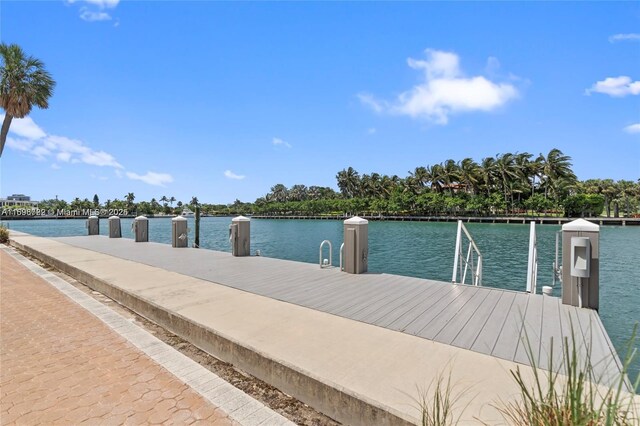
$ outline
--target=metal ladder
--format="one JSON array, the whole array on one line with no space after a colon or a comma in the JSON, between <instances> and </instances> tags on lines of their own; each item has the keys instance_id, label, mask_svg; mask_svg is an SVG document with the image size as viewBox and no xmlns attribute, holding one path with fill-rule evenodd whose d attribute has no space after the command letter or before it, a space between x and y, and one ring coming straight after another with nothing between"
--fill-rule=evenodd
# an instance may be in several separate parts
<instances>
[{"instance_id":1,"label":"metal ladder","mask_svg":"<svg viewBox=\"0 0 640 426\"><path fill-rule=\"evenodd\" d=\"M332 243L328 240L323 240L320 245L319 250L319 260L320 268L330 268L332 265ZM329 258L323 260L323 248L325 244L328 244L329 248Z\"/></svg>"},{"instance_id":2,"label":"metal ladder","mask_svg":"<svg viewBox=\"0 0 640 426\"><path fill-rule=\"evenodd\" d=\"M527 274L526 289L527 293L536 294L537 286L538 257L537 250L537 240L535 228L535 221L530 221L530 233L529 246L528 259Z\"/></svg>"},{"instance_id":3,"label":"metal ladder","mask_svg":"<svg viewBox=\"0 0 640 426\"><path fill-rule=\"evenodd\" d=\"M458 221L455 253L452 280L452 284L464 284L466 279L468 269L471 273L471 284L475 286L482 286L482 255L468 231L461 220ZM466 257L463 256L463 247L462 234L464 233L468 241L468 247ZM458 274L462 277L461 281L457 282Z\"/></svg>"},{"instance_id":4,"label":"metal ladder","mask_svg":"<svg viewBox=\"0 0 640 426\"><path fill-rule=\"evenodd\" d=\"M332 243L328 240L323 240L320 245L319 250L319 262L320 268L328 268L332 267ZM343 271L343 261L344 245L344 241L340 247L339 257L340 263L340 271ZM323 251L324 244L329 244L329 259L323 259L322 255Z\"/></svg>"},{"instance_id":5,"label":"metal ladder","mask_svg":"<svg viewBox=\"0 0 640 426\"><path fill-rule=\"evenodd\" d=\"M532 294L537 294L538 263L537 238L535 227L535 221L530 221L530 232L527 273L526 292ZM558 262L560 237L561 231L557 231L555 235L555 256L552 268L552 283L551 287L546 286L542 286L543 294L551 294L552 289L555 288L557 282L561 282L561 267Z\"/></svg>"}]
</instances>

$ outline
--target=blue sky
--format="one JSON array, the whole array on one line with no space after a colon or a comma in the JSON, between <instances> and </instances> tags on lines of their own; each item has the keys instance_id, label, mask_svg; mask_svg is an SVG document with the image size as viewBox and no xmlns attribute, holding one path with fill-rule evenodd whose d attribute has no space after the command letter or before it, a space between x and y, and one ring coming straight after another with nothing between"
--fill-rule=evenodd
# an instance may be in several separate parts
<instances>
[{"instance_id":1,"label":"blue sky","mask_svg":"<svg viewBox=\"0 0 640 426\"><path fill-rule=\"evenodd\" d=\"M37 199L99 196L102 201L134 192L138 201L168 195L187 202L195 195L203 202L254 201L276 183L335 186L335 173L350 165L362 173L376 172L404 176L416 167L469 156L477 160L505 152L545 153L556 146L572 157L578 178L638 179L640 175L640 4L636 2L547 3L378 2L325 3L93 1L1 2L0 35L2 42L19 44L29 54L41 59L58 82L48 110L34 110L28 119L14 122L1 160L2 196L23 192Z\"/></svg>"}]
</instances>

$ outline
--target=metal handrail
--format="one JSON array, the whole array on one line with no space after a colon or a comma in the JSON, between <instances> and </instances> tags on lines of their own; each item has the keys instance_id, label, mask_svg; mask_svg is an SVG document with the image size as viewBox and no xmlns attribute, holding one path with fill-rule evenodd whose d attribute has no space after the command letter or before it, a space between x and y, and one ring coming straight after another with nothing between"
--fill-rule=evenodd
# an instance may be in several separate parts
<instances>
[{"instance_id":1,"label":"metal handrail","mask_svg":"<svg viewBox=\"0 0 640 426\"><path fill-rule=\"evenodd\" d=\"M555 246L555 256L554 261L552 267L552 288L555 288L556 282L562 282L562 268L558 261L559 251L559 241L560 235L562 231L557 231L555 237L556 237Z\"/></svg>"},{"instance_id":2,"label":"metal handrail","mask_svg":"<svg viewBox=\"0 0 640 426\"><path fill-rule=\"evenodd\" d=\"M538 257L537 250L537 240L535 228L535 221L530 221L530 234L529 245L528 260L527 273L526 292L532 294L536 294L537 286Z\"/></svg>"},{"instance_id":3,"label":"metal handrail","mask_svg":"<svg viewBox=\"0 0 640 426\"><path fill-rule=\"evenodd\" d=\"M319 249L319 260L320 268L331 267L332 265L332 244L329 240L325 240L321 242ZM325 266L323 263L322 252L323 246L326 244L330 245L329 246L329 259L327 264Z\"/></svg>"},{"instance_id":4,"label":"metal handrail","mask_svg":"<svg viewBox=\"0 0 640 426\"><path fill-rule=\"evenodd\" d=\"M470 270L472 275L471 284L477 286L482 286L482 256L472 237L471 236L461 220L458 220L458 224L454 262L452 278L452 283L456 284L457 282L458 273L461 275L462 279L459 283L465 283L468 269ZM462 250L462 235L463 231L466 236L469 243L466 257L463 257ZM477 259L477 264L474 260L474 254Z\"/></svg>"},{"instance_id":5,"label":"metal handrail","mask_svg":"<svg viewBox=\"0 0 640 426\"><path fill-rule=\"evenodd\" d=\"M339 257L340 265L340 271L342 271L344 270L343 265L343 260L344 246L344 242L343 242L340 247Z\"/></svg>"}]
</instances>

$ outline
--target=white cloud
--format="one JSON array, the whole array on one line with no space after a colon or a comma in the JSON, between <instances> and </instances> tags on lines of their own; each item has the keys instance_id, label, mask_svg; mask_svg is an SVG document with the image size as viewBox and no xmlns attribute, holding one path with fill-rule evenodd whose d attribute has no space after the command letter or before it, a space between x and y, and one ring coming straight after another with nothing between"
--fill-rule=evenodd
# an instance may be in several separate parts
<instances>
[{"instance_id":1,"label":"white cloud","mask_svg":"<svg viewBox=\"0 0 640 426\"><path fill-rule=\"evenodd\" d=\"M371 135L375 134L377 131L377 129L375 128L369 128L368 130L367 128L367 133Z\"/></svg>"},{"instance_id":2,"label":"white cloud","mask_svg":"<svg viewBox=\"0 0 640 426\"><path fill-rule=\"evenodd\" d=\"M122 169L122 165L118 163L114 156L104 151L95 151L81 141L57 135L49 135L30 118L26 117L22 119L14 119L9 129L9 133L17 136L19 138L7 137L7 146L13 149L29 153L38 161L42 161L52 157L58 161L76 164L81 163L98 166L105 166Z\"/></svg>"},{"instance_id":3,"label":"white cloud","mask_svg":"<svg viewBox=\"0 0 640 426\"><path fill-rule=\"evenodd\" d=\"M88 22L105 21L111 20L112 16L104 10L106 9L115 9L120 0L66 0L70 4L76 3L85 5L79 8L79 14L80 18Z\"/></svg>"},{"instance_id":4,"label":"white cloud","mask_svg":"<svg viewBox=\"0 0 640 426\"><path fill-rule=\"evenodd\" d=\"M224 173L224 176L230 179L238 180L242 180L247 176L243 175L239 175L234 173L230 170L226 170Z\"/></svg>"},{"instance_id":5,"label":"white cloud","mask_svg":"<svg viewBox=\"0 0 640 426\"><path fill-rule=\"evenodd\" d=\"M116 177L121 178L123 178L123 174L121 170L117 169L115 169L114 172L116 176Z\"/></svg>"},{"instance_id":6,"label":"white cloud","mask_svg":"<svg viewBox=\"0 0 640 426\"><path fill-rule=\"evenodd\" d=\"M40 139L46 136L46 134L29 116L24 118L13 118L10 127L10 131L16 135L27 139L34 140ZM5 115L3 113L0 117L0 120L4 120Z\"/></svg>"},{"instance_id":7,"label":"white cloud","mask_svg":"<svg viewBox=\"0 0 640 426\"><path fill-rule=\"evenodd\" d=\"M60 152L56 155L56 159L63 162L69 162L71 158L71 153L67 152Z\"/></svg>"},{"instance_id":8,"label":"white cloud","mask_svg":"<svg viewBox=\"0 0 640 426\"><path fill-rule=\"evenodd\" d=\"M640 34L636 33L628 33L626 34L616 34L609 37L609 43L613 43L621 41L640 41Z\"/></svg>"},{"instance_id":9,"label":"white cloud","mask_svg":"<svg viewBox=\"0 0 640 426\"><path fill-rule=\"evenodd\" d=\"M383 103L375 99L373 95L366 93L362 93L357 95L360 101L365 105L371 108L375 112L379 113L383 111L384 107Z\"/></svg>"},{"instance_id":10,"label":"white cloud","mask_svg":"<svg viewBox=\"0 0 640 426\"><path fill-rule=\"evenodd\" d=\"M630 134L639 134L640 132L640 123L636 123L628 126L624 127L624 131Z\"/></svg>"},{"instance_id":11,"label":"white cloud","mask_svg":"<svg viewBox=\"0 0 640 426\"><path fill-rule=\"evenodd\" d=\"M164 173L158 173L149 171L143 175L139 175L135 173L131 172L126 172L127 177L132 180L139 180L144 182L150 185L161 186L166 186L166 184L173 182L173 178L170 174Z\"/></svg>"},{"instance_id":12,"label":"white cloud","mask_svg":"<svg viewBox=\"0 0 640 426\"><path fill-rule=\"evenodd\" d=\"M592 87L586 90L585 94L589 95L592 93L600 93L609 95L615 97L623 97L629 95L640 95L640 81L633 81L629 76L620 76L618 77L609 77L604 80L596 82Z\"/></svg>"},{"instance_id":13,"label":"white cloud","mask_svg":"<svg viewBox=\"0 0 640 426\"><path fill-rule=\"evenodd\" d=\"M67 0L67 2L71 4L78 3L85 3L96 6L101 9L108 8L114 8L119 4L120 0Z\"/></svg>"},{"instance_id":14,"label":"white cloud","mask_svg":"<svg viewBox=\"0 0 640 426\"><path fill-rule=\"evenodd\" d=\"M35 143L33 140L25 139L16 139L11 137L7 137L6 146L19 151L27 152L31 151Z\"/></svg>"},{"instance_id":15,"label":"white cloud","mask_svg":"<svg viewBox=\"0 0 640 426\"><path fill-rule=\"evenodd\" d=\"M40 161L44 161L48 158L47 157L51 155L51 151L45 147L41 145L40 145L38 146L37 146L31 150L31 154L35 157L36 160Z\"/></svg>"},{"instance_id":16,"label":"white cloud","mask_svg":"<svg viewBox=\"0 0 640 426\"><path fill-rule=\"evenodd\" d=\"M112 155L107 153L103 151L89 151L82 154L81 161L86 164L100 166L109 166L117 168L122 168L122 165L119 164Z\"/></svg>"},{"instance_id":17,"label":"white cloud","mask_svg":"<svg viewBox=\"0 0 640 426\"><path fill-rule=\"evenodd\" d=\"M370 94L358 94L361 102L377 112L385 111L392 114L405 115L415 118L424 118L442 125L447 124L450 115L464 112L479 111L491 111L497 109L518 96L518 91L513 85L506 83L495 83L482 76L466 77L460 68L460 60L457 53L426 49L426 60L419 60L410 58L406 61L411 68L423 71L425 81L400 94L394 102L381 101L376 99ZM498 59L490 58L489 63L495 67Z\"/></svg>"},{"instance_id":18,"label":"white cloud","mask_svg":"<svg viewBox=\"0 0 640 426\"><path fill-rule=\"evenodd\" d=\"M98 166L106 166L116 168L124 168L121 164L116 161L115 157L110 154L103 151L96 151L87 146L81 141L68 138L63 136L49 135L43 141L44 147L56 153L56 159L60 161L69 162L76 164L81 163Z\"/></svg>"},{"instance_id":19,"label":"white cloud","mask_svg":"<svg viewBox=\"0 0 640 426\"><path fill-rule=\"evenodd\" d=\"M54 163L51 166L52 169L57 170L61 169L61 168L58 164Z\"/></svg>"},{"instance_id":20,"label":"white cloud","mask_svg":"<svg viewBox=\"0 0 640 426\"><path fill-rule=\"evenodd\" d=\"M288 148L292 148L292 145L285 141L279 138L274 137L272 140L272 144L275 146L279 146Z\"/></svg>"},{"instance_id":21,"label":"white cloud","mask_svg":"<svg viewBox=\"0 0 640 426\"><path fill-rule=\"evenodd\" d=\"M105 12L101 11L92 11L85 8L81 8L80 13L80 18L85 21L89 22L104 21L110 20L112 19L111 15Z\"/></svg>"}]
</instances>

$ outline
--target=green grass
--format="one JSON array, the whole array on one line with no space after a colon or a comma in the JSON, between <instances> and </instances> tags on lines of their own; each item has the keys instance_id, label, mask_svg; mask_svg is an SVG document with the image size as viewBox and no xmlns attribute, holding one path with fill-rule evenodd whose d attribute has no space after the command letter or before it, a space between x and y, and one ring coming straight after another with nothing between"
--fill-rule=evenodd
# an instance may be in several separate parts
<instances>
[{"instance_id":1,"label":"green grass","mask_svg":"<svg viewBox=\"0 0 640 426\"><path fill-rule=\"evenodd\" d=\"M420 426L449 426L458 424L460 418L467 407L459 407L461 399L470 389L464 389L460 390L455 388L451 381L451 372L446 377L440 373L433 382L424 390L418 389L419 399L413 399L417 404L420 411L421 419Z\"/></svg>"},{"instance_id":2,"label":"green grass","mask_svg":"<svg viewBox=\"0 0 640 426\"><path fill-rule=\"evenodd\" d=\"M9 232L6 226L4 225L0 225L0 243L7 244L9 240Z\"/></svg>"},{"instance_id":3,"label":"green grass","mask_svg":"<svg viewBox=\"0 0 640 426\"><path fill-rule=\"evenodd\" d=\"M592 366L590 347L586 351L586 355L581 362L574 338L570 343L566 337L562 346L563 355L561 369L554 369L552 361L546 370L536 365L531 349L531 345L527 344L533 375L533 383L518 367L511 373L520 390L519 400L502 404L497 407L507 422L512 425L555 426L636 425L640 424L638 409L633 400L633 394L639 390L640 378L633 383L628 382L627 375L629 367L636 356L637 349L635 345L638 328L636 323L629 341L620 376L613 385L607 385L595 373ZM549 359L553 361L553 346L552 344Z\"/></svg>"},{"instance_id":4,"label":"green grass","mask_svg":"<svg viewBox=\"0 0 640 426\"><path fill-rule=\"evenodd\" d=\"M562 360L559 366L553 366L553 340L549 355L549 365L546 369L539 366L534 356L530 342L525 341L531 368L525 367L521 370L519 366L510 372L520 391L515 400L494 405L502 415L507 425L522 426L624 426L640 425L639 402L634 400L634 396L640 389L640 376L632 384L628 379L629 367L637 355L638 324L636 324L627 345L625 355L620 374L613 382L605 383L594 371L591 358L591 347L584 348L582 355L574 338L565 338L562 345ZM419 399L413 399L417 402L420 412L420 426L445 426L456 425L467 407L459 407L461 398L469 389L459 392L452 385L450 372L446 377L441 373L425 391L418 389ZM479 424L484 424L481 420L477 419Z\"/></svg>"}]
</instances>

